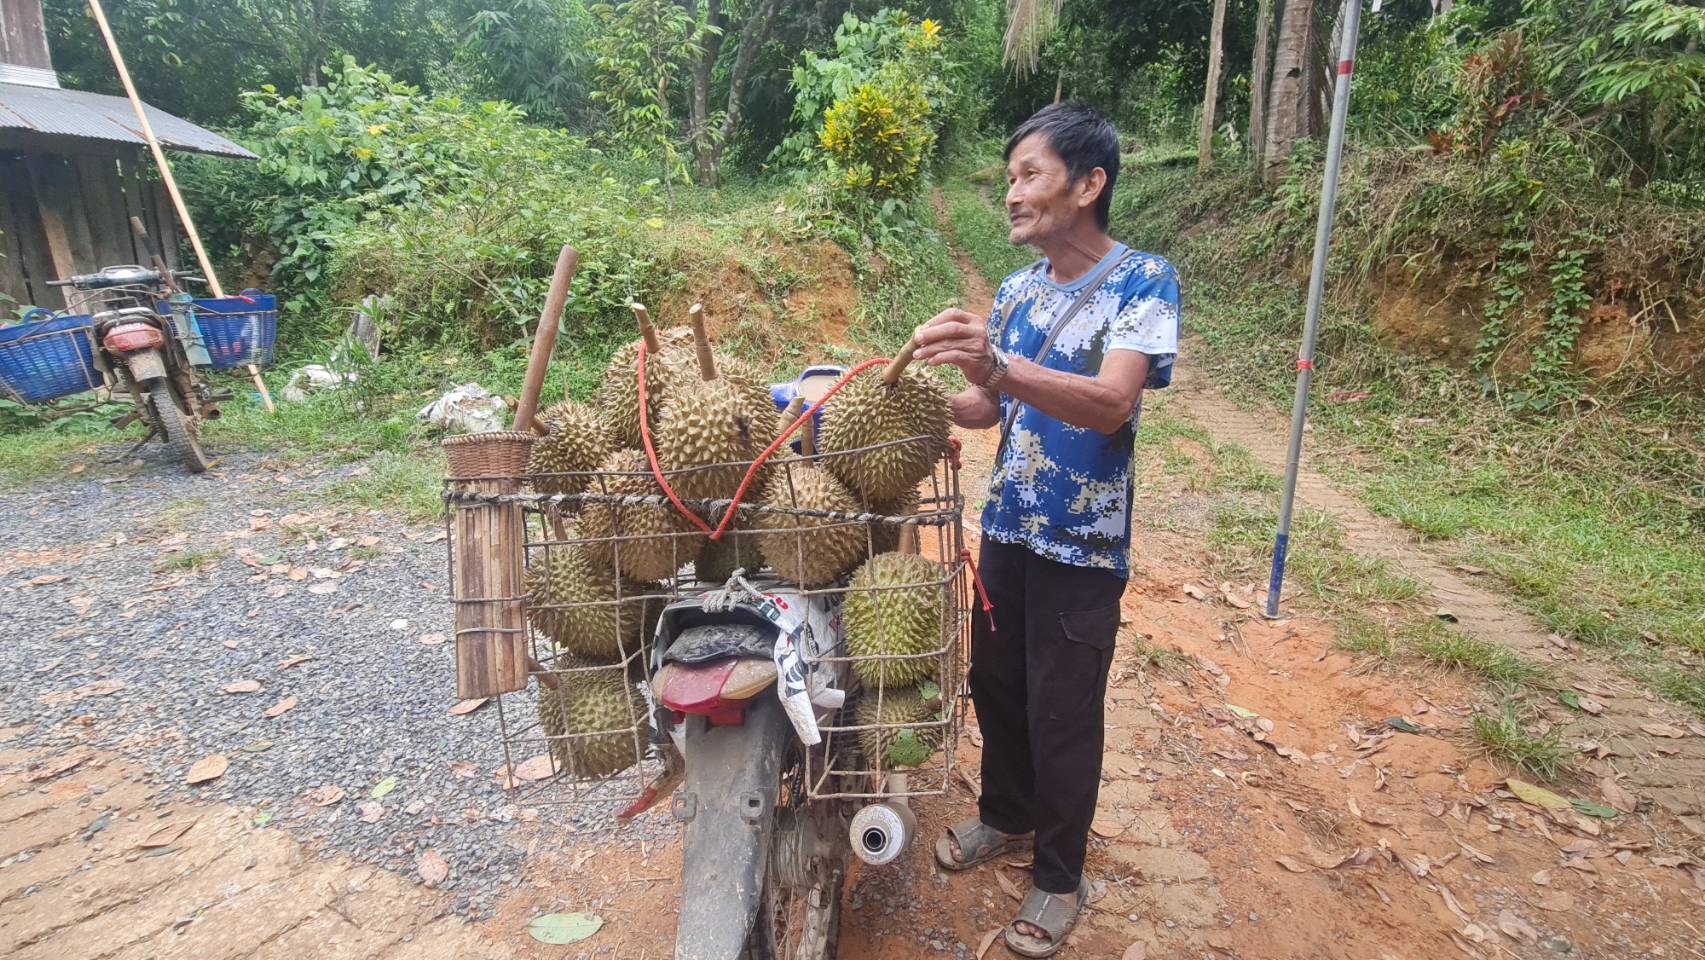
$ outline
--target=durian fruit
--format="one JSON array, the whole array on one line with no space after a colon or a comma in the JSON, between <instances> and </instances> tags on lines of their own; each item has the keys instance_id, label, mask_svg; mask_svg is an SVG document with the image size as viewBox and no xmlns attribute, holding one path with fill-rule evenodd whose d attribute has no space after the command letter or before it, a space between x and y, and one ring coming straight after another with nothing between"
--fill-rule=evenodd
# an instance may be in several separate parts
<instances>
[{"instance_id":1,"label":"durian fruit","mask_svg":"<svg viewBox=\"0 0 1705 960\"><path fill-rule=\"evenodd\" d=\"M736 492L750 463L776 438L777 415L772 398L760 378L736 362L714 358L704 332L702 308L696 303L690 310L701 380L675 386L656 423L656 448L664 469L672 474L669 481L678 495L691 499L731 499ZM730 465L678 474L674 472L713 464Z\"/></svg>"},{"instance_id":2,"label":"durian fruit","mask_svg":"<svg viewBox=\"0 0 1705 960\"><path fill-rule=\"evenodd\" d=\"M948 447L950 414L947 394L928 372L908 366L913 345L909 345L881 377L860 376L849 383L824 407L820 451L829 455L920 436L923 440L896 444L854 454L827 457L824 465L859 495L873 502L892 501L915 489Z\"/></svg>"},{"instance_id":3,"label":"durian fruit","mask_svg":"<svg viewBox=\"0 0 1705 960\"><path fill-rule=\"evenodd\" d=\"M707 540L703 535L676 536L695 532L694 526L668 501L651 504L620 504L592 501L583 506L577 527L587 556L602 568L616 568L621 576L637 581L654 582L672 577L682 565L694 561ZM614 496L663 496L663 490L651 473L647 454L637 450L618 450L604 459L597 469L606 475L589 492ZM619 544L606 538L621 536Z\"/></svg>"},{"instance_id":4,"label":"durian fruit","mask_svg":"<svg viewBox=\"0 0 1705 960\"><path fill-rule=\"evenodd\" d=\"M556 646L573 654L603 661L617 661L634 654L650 642L663 604L657 599L641 599L649 591L645 585L617 577L606 568L595 564L580 546L546 547L542 553L535 554L524 581L529 617L535 630L549 637ZM622 600L615 603L619 584Z\"/></svg>"},{"instance_id":5,"label":"durian fruit","mask_svg":"<svg viewBox=\"0 0 1705 960\"><path fill-rule=\"evenodd\" d=\"M763 559L759 548L751 537L736 533L731 530L724 533L722 538L708 542L695 563L695 577L702 584L724 585L737 569L744 569L748 576L756 575L763 564Z\"/></svg>"},{"instance_id":6,"label":"durian fruit","mask_svg":"<svg viewBox=\"0 0 1705 960\"><path fill-rule=\"evenodd\" d=\"M879 554L893 552L899 549L904 528L900 525L886 522L871 522L869 526L870 532L871 554ZM919 499L915 488L896 500L884 502L873 502L868 505L869 512L887 516L909 516L916 513L919 503Z\"/></svg>"},{"instance_id":7,"label":"durian fruit","mask_svg":"<svg viewBox=\"0 0 1705 960\"><path fill-rule=\"evenodd\" d=\"M593 661L567 656L559 658L555 665L558 688L553 690L541 682L539 690L539 724L558 767L576 778L592 778L613 775L639 762L645 737L646 707L642 698L618 666L602 666Z\"/></svg>"},{"instance_id":8,"label":"durian fruit","mask_svg":"<svg viewBox=\"0 0 1705 960\"><path fill-rule=\"evenodd\" d=\"M642 337L617 349L607 366L598 404L617 443L626 447L642 447L639 417L637 363L639 344L647 343L646 381L647 385L647 404L652 426L656 426L659 413L676 385L690 382L693 359L692 332L683 326L657 331L652 327L645 306L636 303L631 305L640 325Z\"/></svg>"},{"instance_id":9,"label":"durian fruit","mask_svg":"<svg viewBox=\"0 0 1705 960\"><path fill-rule=\"evenodd\" d=\"M939 649L944 643L943 623L946 612L943 586L944 572L937 562L915 554L885 553L871 557L853 574L842 610L845 635L855 675L870 688L904 686L934 679L936 664L934 657L918 656L914 659L861 659L866 658L920 655Z\"/></svg>"},{"instance_id":10,"label":"durian fruit","mask_svg":"<svg viewBox=\"0 0 1705 960\"><path fill-rule=\"evenodd\" d=\"M599 411L571 400L564 400L544 410L538 418L551 432L533 443L528 468L529 474L574 473L594 470L615 447L615 441L605 419ZM577 494L584 491L590 478L586 476L568 477L538 477L533 482L534 489L543 494Z\"/></svg>"},{"instance_id":11,"label":"durian fruit","mask_svg":"<svg viewBox=\"0 0 1705 960\"><path fill-rule=\"evenodd\" d=\"M876 690L867 690L854 710L851 725L872 728L857 730L860 753L869 769L920 766L938 749L942 741L944 726L896 728L892 725L936 722L941 708L940 699L925 700L914 686L883 689L879 710Z\"/></svg>"},{"instance_id":12,"label":"durian fruit","mask_svg":"<svg viewBox=\"0 0 1705 960\"><path fill-rule=\"evenodd\" d=\"M765 561L779 578L810 588L829 584L859 564L867 554L866 526L841 520L781 512L790 508L851 513L862 512L854 495L825 470L796 460L774 471L766 486L753 524L763 530L752 535Z\"/></svg>"}]
</instances>

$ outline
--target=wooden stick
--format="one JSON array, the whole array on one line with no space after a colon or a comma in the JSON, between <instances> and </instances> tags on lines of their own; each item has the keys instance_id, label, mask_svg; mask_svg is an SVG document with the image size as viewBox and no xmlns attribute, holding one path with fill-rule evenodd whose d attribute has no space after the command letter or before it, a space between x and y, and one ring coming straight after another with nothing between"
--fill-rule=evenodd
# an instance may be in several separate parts
<instances>
[{"instance_id":1,"label":"wooden stick","mask_svg":"<svg viewBox=\"0 0 1705 960\"><path fill-rule=\"evenodd\" d=\"M689 322L693 332L702 379L707 382L717 379L717 370L706 330L702 303L695 303L689 309Z\"/></svg>"},{"instance_id":2,"label":"wooden stick","mask_svg":"<svg viewBox=\"0 0 1705 960\"><path fill-rule=\"evenodd\" d=\"M100 0L88 0L89 8L102 34L138 121L143 135L158 166L165 186L207 280L210 292L217 298L224 298L225 294L176 183L169 164L158 141L122 56ZM269 414L277 409L255 364L249 364L247 368Z\"/></svg>"},{"instance_id":3,"label":"wooden stick","mask_svg":"<svg viewBox=\"0 0 1705 960\"><path fill-rule=\"evenodd\" d=\"M645 342L648 354L654 355L662 349L659 337L652 323L647 309L643 304L634 302L630 306L638 322L642 338Z\"/></svg>"},{"instance_id":4,"label":"wooden stick","mask_svg":"<svg viewBox=\"0 0 1705 960\"><path fill-rule=\"evenodd\" d=\"M531 428L558 333L559 319L565 305L571 282L578 267L579 253L573 246L566 244L561 248L553 273L546 301L539 319L525 377L523 389L516 409L514 429L523 430Z\"/></svg>"},{"instance_id":5,"label":"wooden stick","mask_svg":"<svg viewBox=\"0 0 1705 960\"><path fill-rule=\"evenodd\" d=\"M884 371L882 375L882 380L884 384L891 386L897 383L903 372L912 360L917 344L914 340L909 339L898 354Z\"/></svg>"}]
</instances>

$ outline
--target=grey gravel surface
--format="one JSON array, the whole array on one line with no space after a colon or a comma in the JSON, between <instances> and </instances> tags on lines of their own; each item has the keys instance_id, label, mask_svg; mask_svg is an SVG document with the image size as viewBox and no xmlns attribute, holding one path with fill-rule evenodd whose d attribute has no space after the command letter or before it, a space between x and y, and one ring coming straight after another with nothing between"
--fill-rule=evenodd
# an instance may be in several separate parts
<instances>
[{"instance_id":1,"label":"grey gravel surface","mask_svg":"<svg viewBox=\"0 0 1705 960\"><path fill-rule=\"evenodd\" d=\"M258 823L290 830L327 855L336 853L412 875L420 855L433 848L448 861L458 910L481 917L520 880L526 835L601 827L609 811L536 804L523 791L505 791L497 776L503 763L496 703L457 717L451 642L451 630L441 525L409 525L387 514L330 504L318 491L363 466L295 466L237 453L203 476L190 476L159 460L89 469L0 495L0 726L32 725L8 745L57 751L80 745L114 749L136 759L173 795L254 808ZM185 784L190 765L211 753L230 757L229 772L205 786ZM653 814L625 835L673 836L673 827ZM76 690L99 681L122 681L117 690L74 698ZM530 692L506 700L511 719L532 705ZM222 687L257 680L259 692L227 694ZM298 704L273 719L265 711L292 696ZM392 776L396 786L375 802L370 792Z\"/></svg>"}]
</instances>

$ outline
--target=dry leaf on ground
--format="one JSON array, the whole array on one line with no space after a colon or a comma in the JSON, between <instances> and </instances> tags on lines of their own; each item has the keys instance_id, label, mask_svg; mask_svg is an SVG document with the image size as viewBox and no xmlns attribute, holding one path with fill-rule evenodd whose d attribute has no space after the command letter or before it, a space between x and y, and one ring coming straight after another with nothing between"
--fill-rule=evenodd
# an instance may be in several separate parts
<instances>
[{"instance_id":1,"label":"dry leaf on ground","mask_svg":"<svg viewBox=\"0 0 1705 960\"><path fill-rule=\"evenodd\" d=\"M536 781L544 779L554 774L557 768L550 754L540 754L525 760L514 768L513 775L516 779L524 781Z\"/></svg>"},{"instance_id":2,"label":"dry leaf on ground","mask_svg":"<svg viewBox=\"0 0 1705 960\"><path fill-rule=\"evenodd\" d=\"M420 636L418 640L420 643L428 645L435 645L444 643L447 639L444 633L428 633Z\"/></svg>"},{"instance_id":3,"label":"dry leaf on ground","mask_svg":"<svg viewBox=\"0 0 1705 960\"><path fill-rule=\"evenodd\" d=\"M1679 739L1687 736L1687 731L1666 723L1648 723L1641 725L1640 729L1649 735L1666 738Z\"/></svg>"},{"instance_id":4,"label":"dry leaf on ground","mask_svg":"<svg viewBox=\"0 0 1705 960\"><path fill-rule=\"evenodd\" d=\"M91 697L109 695L125 687L125 682L117 679L105 679L91 682L72 689L45 694L37 698L40 703L51 706L74 702Z\"/></svg>"},{"instance_id":5,"label":"dry leaf on ground","mask_svg":"<svg viewBox=\"0 0 1705 960\"><path fill-rule=\"evenodd\" d=\"M261 682L254 680L242 680L227 684L221 688L221 692L228 694L245 694L259 692L262 688Z\"/></svg>"},{"instance_id":6,"label":"dry leaf on ground","mask_svg":"<svg viewBox=\"0 0 1705 960\"><path fill-rule=\"evenodd\" d=\"M1111 840L1123 834L1127 829L1127 825L1109 816L1096 816L1092 822L1090 829L1098 837Z\"/></svg>"},{"instance_id":7,"label":"dry leaf on ground","mask_svg":"<svg viewBox=\"0 0 1705 960\"><path fill-rule=\"evenodd\" d=\"M459 716L469 714L481 707L490 698L484 697L478 697L459 701L449 709L449 714Z\"/></svg>"},{"instance_id":8,"label":"dry leaf on ground","mask_svg":"<svg viewBox=\"0 0 1705 960\"><path fill-rule=\"evenodd\" d=\"M1281 857L1275 858L1276 862L1289 871L1295 873L1306 873L1310 872L1310 868L1289 857Z\"/></svg>"},{"instance_id":9,"label":"dry leaf on ground","mask_svg":"<svg viewBox=\"0 0 1705 960\"><path fill-rule=\"evenodd\" d=\"M420 858L417 865L417 871L422 883L428 887L435 887L447 880L449 875L450 869L448 862L435 850L429 849Z\"/></svg>"},{"instance_id":10,"label":"dry leaf on ground","mask_svg":"<svg viewBox=\"0 0 1705 960\"><path fill-rule=\"evenodd\" d=\"M309 793L309 799L317 806L327 806L338 803L344 798L345 792L342 788L331 784L324 784Z\"/></svg>"},{"instance_id":11,"label":"dry leaf on ground","mask_svg":"<svg viewBox=\"0 0 1705 960\"><path fill-rule=\"evenodd\" d=\"M1608 804L1622 813L1631 814L1637 811L1639 800L1624 788L1612 777L1600 777L1599 782L1600 792Z\"/></svg>"},{"instance_id":12,"label":"dry leaf on ground","mask_svg":"<svg viewBox=\"0 0 1705 960\"><path fill-rule=\"evenodd\" d=\"M1553 792L1518 779L1506 779L1506 787L1520 800L1531 805L1552 810L1568 810L1572 805L1568 800Z\"/></svg>"},{"instance_id":13,"label":"dry leaf on ground","mask_svg":"<svg viewBox=\"0 0 1705 960\"><path fill-rule=\"evenodd\" d=\"M176 841L194 825L195 821L167 824L158 828L137 845L145 849L165 847Z\"/></svg>"},{"instance_id":14,"label":"dry leaf on ground","mask_svg":"<svg viewBox=\"0 0 1705 960\"><path fill-rule=\"evenodd\" d=\"M264 715L268 718L275 718L292 709L298 704L298 698L293 695L275 704L266 711Z\"/></svg>"},{"instance_id":15,"label":"dry leaf on ground","mask_svg":"<svg viewBox=\"0 0 1705 960\"><path fill-rule=\"evenodd\" d=\"M205 757L195 763L189 770L186 776L186 783L193 785L211 781L223 776L229 768L229 759L223 755L213 754Z\"/></svg>"},{"instance_id":16,"label":"dry leaf on ground","mask_svg":"<svg viewBox=\"0 0 1705 960\"><path fill-rule=\"evenodd\" d=\"M382 803L375 801L366 801L358 805L361 822L370 824L376 822L384 815L385 809Z\"/></svg>"},{"instance_id":17,"label":"dry leaf on ground","mask_svg":"<svg viewBox=\"0 0 1705 960\"><path fill-rule=\"evenodd\" d=\"M1503 911L1497 917L1497 926L1507 938L1530 946L1540 941L1540 932L1528 926L1528 922L1509 911Z\"/></svg>"},{"instance_id":18,"label":"dry leaf on ground","mask_svg":"<svg viewBox=\"0 0 1705 960\"><path fill-rule=\"evenodd\" d=\"M1014 882L1003 871L996 869L995 874L1001 890L1013 899L1022 902L1024 898L1022 893Z\"/></svg>"},{"instance_id":19,"label":"dry leaf on ground","mask_svg":"<svg viewBox=\"0 0 1705 960\"><path fill-rule=\"evenodd\" d=\"M53 778L79 766L93 757L91 752L84 750L59 755L30 770L23 778L25 782L37 782Z\"/></svg>"},{"instance_id":20,"label":"dry leaf on ground","mask_svg":"<svg viewBox=\"0 0 1705 960\"><path fill-rule=\"evenodd\" d=\"M337 592L337 583L329 581L322 581L309 586L307 589L309 593L317 595L329 595Z\"/></svg>"},{"instance_id":21,"label":"dry leaf on ground","mask_svg":"<svg viewBox=\"0 0 1705 960\"><path fill-rule=\"evenodd\" d=\"M981 940L976 954L977 960L983 960L996 939L1002 933L1002 928L996 928L987 932Z\"/></svg>"},{"instance_id":22,"label":"dry leaf on ground","mask_svg":"<svg viewBox=\"0 0 1705 960\"><path fill-rule=\"evenodd\" d=\"M275 664L275 669L282 670L288 669L309 661L314 658L310 655L296 655L280 661Z\"/></svg>"}]
</instances>

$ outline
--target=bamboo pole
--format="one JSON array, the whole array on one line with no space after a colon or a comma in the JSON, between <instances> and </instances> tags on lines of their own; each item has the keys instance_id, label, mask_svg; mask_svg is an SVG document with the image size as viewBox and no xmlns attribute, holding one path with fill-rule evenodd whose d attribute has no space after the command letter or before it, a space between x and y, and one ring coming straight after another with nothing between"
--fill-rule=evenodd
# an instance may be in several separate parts
<instances>
[{"instance_id":1,"label":"bamboo pole","mask_svg":"<svg viewBox=\"0 0 1705 960\"><path fill-rule=\"evenodd\" d=\"M147 143L159 169L165 186L188 236L201 268L207 279L210 291L215 297L224 298L225 294L203 245L168 163L126 66L115 37L99 0L88 0L89 8L101 32ZM275 412L275 404L256 366L251 363L247 368L268 412Z\"/></svg>"},{"instance_id":2,"label":"bamboo pole","mask_svg":"<svg viewBox=\"0 0 1705 960\"><path fill-rule=\"evenodd\" d=\"M513 429L520 431L535 429L535 417L552 353L557 340L560 318L569 293L570 286L578 267L579 253L572 245L564 244L560 249L545 302L537 325L521 394L518 400Z\"/></svg>"}]
</instances>

